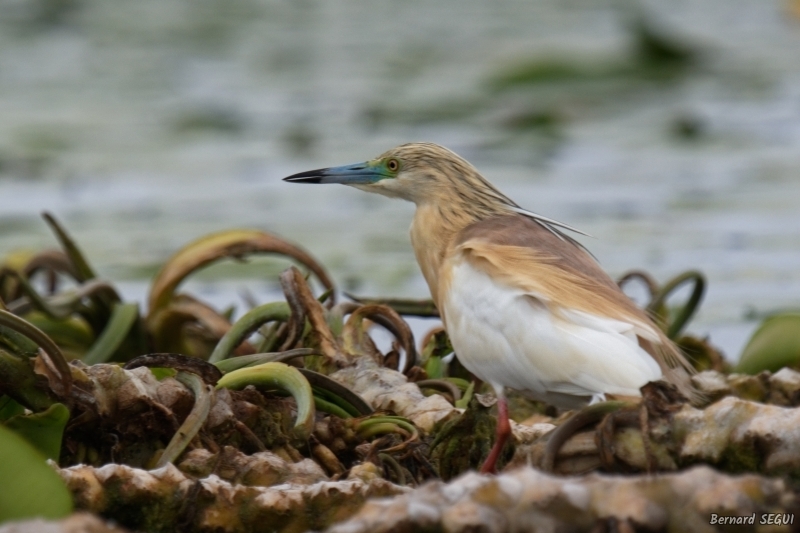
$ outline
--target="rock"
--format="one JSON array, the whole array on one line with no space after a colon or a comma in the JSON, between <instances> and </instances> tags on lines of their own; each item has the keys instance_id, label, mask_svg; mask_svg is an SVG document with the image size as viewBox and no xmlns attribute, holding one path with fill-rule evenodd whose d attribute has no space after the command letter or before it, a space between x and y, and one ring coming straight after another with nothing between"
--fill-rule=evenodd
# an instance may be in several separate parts
<instances>
[{"instance_id":1,"label":"rock","mask_svg":"<svg viewBox=\"0 0 800 533\"><path fill-rule=\"evenodd\" d=\"M633 530L708 532L717 530L709 524L712 515L749 517L753 514L787 512L794 503L794 496L782 480L765 478L756 475L728 476L703 465L682 472L655 476L620 477L596 474L568 478L556 477L528 467L493 476L468 473L449 483L431 482L412 492L390 498L369 501L360 511L347 520L328 529L326 533L410 533L425 530L449 533L488 532L589 531L596 527L598 531L610 531L609 523L621 531L620 523Z\"/></svg>"},{"instance_id":2,"label":"rock","mask_svg":"<svg viewBox=\"0 0 800 533\"><path fill-rule=\"evenodd\" d=\"M201 533L249 533L265 531L303 532L312 529L321 529L348 518L357 512L368 498L393 496L410 490L382 479L363 480L323 481L307 484L286 483L270 487L234 485L213 474L202 479L194 480L186 476L173 465L150 471L117 464L109 464L99 468L82 465L58 470L73 495L77 508L105 516L113 516L115 520L132 529L158 533L173 533L179 525L185 530Z\"/></svg>"},{"instance_id":3,"label":"rock","mask_svg":"<svg viewBox=\"0 0 800 533\"><path fill-rule=\"evenodd\" d=\"M77 512L61 520L51 520L37 519L9 522L0 526L0 533L127 533L127 530L116 525L105 521L91 514L83 512Z\"/></svg>"}]
</instances>

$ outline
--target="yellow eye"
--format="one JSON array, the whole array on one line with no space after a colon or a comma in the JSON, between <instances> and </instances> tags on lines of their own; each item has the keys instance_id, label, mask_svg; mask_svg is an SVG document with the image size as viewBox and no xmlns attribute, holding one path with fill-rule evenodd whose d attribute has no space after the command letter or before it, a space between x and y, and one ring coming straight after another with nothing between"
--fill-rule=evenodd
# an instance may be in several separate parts
<instances>
[{"instance_id":1,"label":"yellow eye","mask_svg":"<svg viewBox=\"0 0 800 533\"><path fill-rule=\"evenodd\" d=\"M387 161L386 166L388 170L392 172L396 172L399 168L399 164L398 160L392 158Z\"/></svg>"}]
</instances>

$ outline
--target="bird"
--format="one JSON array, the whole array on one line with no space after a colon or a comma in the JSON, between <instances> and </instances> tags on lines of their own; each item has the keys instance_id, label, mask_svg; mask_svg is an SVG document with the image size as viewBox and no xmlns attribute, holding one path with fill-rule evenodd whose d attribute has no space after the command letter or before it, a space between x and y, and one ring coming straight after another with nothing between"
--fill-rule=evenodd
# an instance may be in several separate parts
<instances>
[{"instance_id":1,"label":"bird","mask_svg":"<svg viewBox=\"0 0 800 533\"><path fill-rule=\"evenodd\" d=\"M497 398L498 419L494 444L480 470L484 473L496 473L497 462L511 433L506 392L507 387L560 408L573 409L615 397L641 397L640 388L648 382L664 379L689 392L692 366L659 326L623 292L582 244L568 233L586 234L568 225L523 209L488 181L473 165L452 151L435 143L402 144L367 162L300 172L283 179L293 183L344 184L361 190L416 203L409 237L418 263L458 359L473 375L492 386Z\"/></svg>"}]
</instances>

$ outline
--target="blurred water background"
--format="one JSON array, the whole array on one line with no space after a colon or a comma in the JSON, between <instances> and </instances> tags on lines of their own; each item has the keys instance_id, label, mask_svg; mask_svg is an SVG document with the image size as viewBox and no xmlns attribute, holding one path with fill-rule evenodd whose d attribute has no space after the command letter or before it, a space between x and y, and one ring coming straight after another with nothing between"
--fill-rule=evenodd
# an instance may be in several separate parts
<instances>
[{"instance_id":1,"label":"blurred water background","mask_svg":"<svg viewBox=\"0 0 800 533\"><path fill-rule=\"evenodd\" d=\"M444 0L433 2L326 0L0 0L0 257L17 248L50 248L56 244L39 215L47 209L63 220L102 276L115 282L126 297L144 300L149 280L163 261L185 243L206 233L236 227L264 228L302 245L327 265L340 287L360 295L428 297L406 233L414 206L339 186L302 186L283 183L281 177L301 170L362 161L402 142L426 140L444 144L464 156L522 206L585 230L596 238L583 240L612 275L643 267L662 281L693 267L706 273L710 288L690 331L707 336L734 360L761 315L800 305L800 5L789 0L679 0L640 2L617 0ZM275 276L287 263L270 257L244 265L230 263L214 266L192 280L189 286L219 305L240 301L244 291L261 300L279 292Z\"/></svg>"}]
</instances>

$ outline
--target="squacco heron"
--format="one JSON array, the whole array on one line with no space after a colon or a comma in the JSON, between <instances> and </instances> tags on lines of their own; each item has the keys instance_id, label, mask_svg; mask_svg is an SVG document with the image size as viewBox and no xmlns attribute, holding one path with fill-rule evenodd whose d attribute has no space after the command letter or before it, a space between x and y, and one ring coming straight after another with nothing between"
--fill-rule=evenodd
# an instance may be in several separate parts
<instances>
[{"instance_id":1,"label":"squacco heron","mask_svg":"<svg viewBox=\"0 0 800 533\"><path fill-rule=\"evenodd\" d=\"M685 389L691 366L657 325L621 291L591 255L564 231L580 232L566 225L522 209L485 179L470 163L444 147L429 143L409 143L390 150L375 159L352 165L308 171L288 176L285 181L300 183L339 183L417 204L409 232L417 260L459 360L470 372L492 386L498 398L497 438L481 472L492 472L511 430L504 391L506 386L559 407L570 408L605 400L606 396L640 396L639 388L649 382L665 378Z\"/></svg>"}]
</instances>

